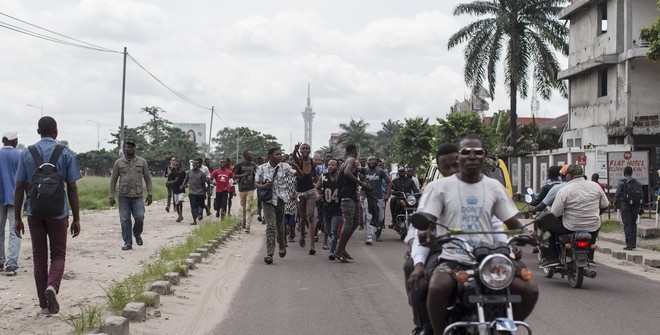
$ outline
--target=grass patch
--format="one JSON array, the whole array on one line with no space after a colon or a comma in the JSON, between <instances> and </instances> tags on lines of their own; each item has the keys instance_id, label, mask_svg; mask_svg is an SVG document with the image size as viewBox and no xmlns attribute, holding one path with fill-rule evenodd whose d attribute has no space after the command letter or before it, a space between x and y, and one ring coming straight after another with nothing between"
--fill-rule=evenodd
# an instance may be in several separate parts
<instances>
[{"instance_id":1,"label":"grass patch","mask_svg":"<svg viewBox=\"0 0 660 335\"><path fill-rule=\"evenodd\" d=\"M600 230L602 232L607 233L619 231L622 229L619 221L617 220L611 219L607 219L602 222Z\"/></svg>"},{"instance_id":2,"label":"grass patch","mask_svg":"<svg viewBox=\"0 0 660 335\"><path fill-rule=\"evenodd\" d=\"M649 248L650 249L654 251L660 251L660 244L656 244L654 245L650 245Z\"/></svg>"},{"instance_id":3,"label":"grass patch","mask_svg":"<svg viewBox=\"0 0 660 335\"><path fill-rule=\"evenodd\" d=\"M135 273L107 288L104 288L108 305L113 314L117 315L121 314L125 305L132 301L140 301L142 293L148 290L150 284L155 281L162 279L167 272L175 272L184 274L185 270L183 263L194 250L201 247L210 240L217 239L222 231L234 226L238 223L238 219L233 217L228 217L219 222L202 225L193 230L189 236L181 243L175 246L162 248L158 253L155 260L151 260L143 264L143 269L139 272Z\"/></svg>"},{"instance_id":4,"label":"grass patch","mask_svg":"<svg viewBox=\"0 0 660 335\"><path fill-rule=\"evenodd\" d=\"M104 324L102 317L101 308L97 305L92 306L80 306L80 313L75 315L71 315L65 318L65 322L73 328L73 334L78 335L85 334L91 332L96 332L100 331Z\"/></svg>"},{"instance_id":5,"label":"grass patch","mask_svg":"<svg viewBox=\"0 0 660 335\"><path fill-rule=\"evenodd\" d=\"M96 210L109 209L108 200L108 189L110 181L110 177L87 176L77 182L78 192L79 196L80 208L86 210ZM153 200L167 199L167 189L165 185L166 178L162 177L152 177L152 182L154 190ZM146 192L146 184L145 186L145 194Z\"/></svg>"}]
</instances>

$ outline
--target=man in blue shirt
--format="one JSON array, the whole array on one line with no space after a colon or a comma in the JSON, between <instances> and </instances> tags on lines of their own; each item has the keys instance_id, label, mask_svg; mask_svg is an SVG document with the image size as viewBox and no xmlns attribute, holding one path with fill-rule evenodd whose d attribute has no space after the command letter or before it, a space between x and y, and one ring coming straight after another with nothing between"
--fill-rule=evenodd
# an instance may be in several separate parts
<instances>
[{"instance_id":1,"label":"man in blue shirt","mask_svg":"<svg viewBox=\"0 0 660 335\"><path fill-rule=\"evenodd\" d=\"M71 231L72 237L78 236L80 232L79 202L76 181L82 178L74 153L65 147L57 161L57 168L63 175L67 188L68 204L65 200L60 214L54 217L36 216L32 215L29 197L27 204L27 219L32 241L32 245L34 268L34 274L40 308L39 315L55 314L59 312L59 305L57 297L64 271L66 252L67 230L69 223L69 203L73 217L71 224ZM24 150L21 154L16 175L16 185L14 195L14 212L16 223L16 233L20 237L25 233L21 215L23 204L24 194L29 191L31 178L37 168L36 163L28 150ZM39 119L37 132L41 135L41 140L34 144L44 162L48 162L58 143L56 139L58 134L57 123L52 117L46 116ZM50 244L50 269L48 268L49 250Z\"/></svg>"},{"instance_id":2,"label":"man in blue shirt","mask_svg":"<svg viewBox=\"0 0 660 335\"><path fill-rule=\"evenodd\" d=\"M18 143L18 135L15 130L4 133L2 138L3 146L0 150L0 270L6 275L11 276L15 275L18 268L18 261L21 243L21 239L15 234L14 199L15 175L17 168L20 154L16 147ZM5 254L4 244L5 238L5 229L6 223L9 223L8 228L9 235L8 242L7 254Z\"/></svg>"}]
</instances>

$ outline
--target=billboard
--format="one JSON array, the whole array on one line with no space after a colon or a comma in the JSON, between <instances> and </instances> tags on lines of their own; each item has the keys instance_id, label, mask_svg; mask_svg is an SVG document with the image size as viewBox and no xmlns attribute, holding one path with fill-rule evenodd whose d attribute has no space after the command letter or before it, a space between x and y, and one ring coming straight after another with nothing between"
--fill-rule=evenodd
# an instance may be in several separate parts
<instances>
[{"instance_id":1,"label":"billboard","mask_svg":"<svg viewBox=\"0 0 660 335\"><path fill-rule=\"evenodd\" d=\"M189 140L195 142L199 145L203 145L206 144L206 123L173 123L173 126L180 129L186 133Z\"/></svg>"},{"instance_id":2,"label":"billboard","mask_svg":"<svg viewBox=\"0 0 660 335\"><path fill-rule=\"evenodd\" d=\"M625 166L631 166L633 171L632 177L636 178L642 185L649 185L649 151L626 151L624 152L611 152L607 153L608 175L608 184L615 188L620 179L624 178L623 173Z\"/></svg>"}]
</instances>

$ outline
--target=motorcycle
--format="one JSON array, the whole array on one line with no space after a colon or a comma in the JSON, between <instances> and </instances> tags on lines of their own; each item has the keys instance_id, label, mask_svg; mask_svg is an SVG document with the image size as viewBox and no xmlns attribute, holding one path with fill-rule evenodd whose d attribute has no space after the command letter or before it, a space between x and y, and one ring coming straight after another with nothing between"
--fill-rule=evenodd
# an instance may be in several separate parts
<instances>
[{"instance_id":1,"label":"motorcycle","mask_svg":"<svg viewBox=\"0 0 660 335\"><path fill-rule=\"evenodd\" d=\"M574 288L581 288L584 277L592 279L596 278L597 274L594 270L595 264L590 261L589 252L596 249L597 245L592 242L593 238L590 232L584 231L576 231L572 233L556 236L554 245L549 246L556 248L559 254L559 265L552 267L542 268L545 278L552 278L555 273L559 273L562 278L567 277L569 285ZM540 222L544 220L553 220L552 224L560 224L559 219L549 212L543 212L536 217L533 221ZM538 253L538 261L542 262L542 255Z\"/></svg>"},{"instance_id":2,"label":"motorcycle","mask_svg":"<svg viewBox=\"0 0 660 335\"><path fill-rule=\"evenodd\" d=\"M407 193L399 191L393 191L392 195L399 203L399 213L397 213L395 220L395 224L393 228L400 236L401 241L406 237L410 223L410 216L416 211L419 199L421 197L421 193Z\"/></svg>"},{"instance_id":3,"label":"motorcycle","mask_svg":"<svg viewBox=\"0 0 660 335\"><path fill-rule=\"evenodd\" d=\"M413 226L420 230L425 230L432 224L436 224L446 229L446 233L436 238L438 246L449 243L463 250L475 262L466 270L458 271L455 276L458 284L455 296L451 299L452 303L447 309L447 319L443 335L477 334L481 335L512 334L516 333L519 328L524 328L527 334L532 334L532 329L526 322L514 320L512 304L521 302L521 296L511 293L510 286L516 276L526 281L532 280L532 271L528 268L517 269L513 261L512 246L532 245L536 243L530 235L522 235L522 230L511 230L504 232L480 231L463 231L459 229L452 229L431 220L423 213L414 213L411 218ZM455 235L485 234L503 234L515 235L506 242L497 242L491 245L480 241L474 247Z\"/></svg>"}]
</instances>

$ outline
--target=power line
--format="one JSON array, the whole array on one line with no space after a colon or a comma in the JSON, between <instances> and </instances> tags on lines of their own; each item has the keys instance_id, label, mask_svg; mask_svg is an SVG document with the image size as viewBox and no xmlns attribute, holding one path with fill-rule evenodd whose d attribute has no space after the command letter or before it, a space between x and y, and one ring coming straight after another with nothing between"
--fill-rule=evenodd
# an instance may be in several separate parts
<instances>
[{"instance_id":1,"label":"power line","mask_svg":"<svg viewBox=\"0 0 660 335\"><path fill-rule=\"evenodd\" d=\"M59 39L22 28L2 21L0 21L0 27L1 27L21 33L34 37L48 41L57 43L69 46L83 48L103 52L117 53L121 53L121 52L103 48L92 47L71 42Z\"/></svg>"}]
</instances>

